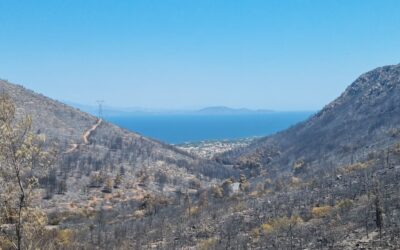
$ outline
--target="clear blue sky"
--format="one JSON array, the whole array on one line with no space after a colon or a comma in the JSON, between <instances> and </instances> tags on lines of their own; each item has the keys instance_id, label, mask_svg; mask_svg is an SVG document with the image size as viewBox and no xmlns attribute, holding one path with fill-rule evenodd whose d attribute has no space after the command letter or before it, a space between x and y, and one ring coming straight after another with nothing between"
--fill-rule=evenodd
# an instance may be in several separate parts
<instances>
[{"instance_id":1,"label":"clear blue sky","mask_svg":"<svg viewBox=\"0 0 400 250\"><path fill-rule=\"evenodd\" d=\"M375 67L400 63L400 1L394 0L294 0L290 1L278 0L144 0L140 1L82 0L34 0L30 1L0 0L0 77L23 85L53 98L86 104L94 104L96 99L104 99L110 106L135 106L166 109L195 108L216 105L283 110L316 110L335 98L360 74Z\"/></svg>"}]
</instances>

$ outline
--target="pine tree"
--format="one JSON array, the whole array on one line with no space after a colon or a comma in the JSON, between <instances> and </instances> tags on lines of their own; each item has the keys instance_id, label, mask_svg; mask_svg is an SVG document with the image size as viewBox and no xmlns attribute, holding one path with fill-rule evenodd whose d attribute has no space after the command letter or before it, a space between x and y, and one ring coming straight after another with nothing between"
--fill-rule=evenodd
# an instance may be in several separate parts
<instances>
[{"instance_id":1,"label":"pine tree","mask_svg":"<svg viewBox=\"0 0 400 250\"><path fill-rule=\"evenodd\" d=\"M115 177L114 182L114 188L119 188L122 182L122 176L119 174Z\"/></svg>"},{"instance_id":2,"label":"pine tree","mask_svg":"<svg viewBox=\"0 0 400 250\"><path fill-rule=\"evenodd\" d=\"M32 121L30 117L25 117L19 120L16 119L15 111L15 107L10 97L5 94L0 94L0 190L7 190L0 193L0 207L6 206L8 209L0 211L0 223L6 218L12 218L11 222L14 226L15 232L7 238L13 247L19 250L26 247L24 242L32 241L33 233L39 231L38 227L43 226L45 220L42 212L37 208L31 206L31 199L35 189L38 185L39 178L45 177L49 169L53 164L55 160L56 151L46 151L43 137L31 132L31 127Z\"/></svg>"},{"instance_id":3,"label":"pine tree","mask_svg":"<svg viewBox=\"0 0 400 250\"><path fill-rule=\"evenodd\" d=\"M113 180L110 178L109 177L106 181L105 185L102 191L102 192L107 193L112 193L113 184Z\"/></svg>"}]
</instances>

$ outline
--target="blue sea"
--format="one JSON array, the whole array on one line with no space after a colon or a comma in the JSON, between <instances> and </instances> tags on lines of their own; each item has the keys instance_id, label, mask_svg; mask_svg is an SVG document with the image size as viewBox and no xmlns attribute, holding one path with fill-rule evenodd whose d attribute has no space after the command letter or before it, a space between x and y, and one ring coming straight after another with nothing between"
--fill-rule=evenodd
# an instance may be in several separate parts
<instances>
[{"instance_id":1,"label":"blue sea","mask_svg":"<svg viewBox=\"0 0 400 250\"><path fill-rule=\"evenodd\" d=\"M164 114L160 115L127 115L106 117L107 120L131 131L171 144L177 144L213 140L228 140L252 137L266 136L285 129L293 125L310 117L314 113L310 112L271 112L273 113L253 114L227 115L188 115L178 114L168 115Z\"/></svg>"}]
</instances>

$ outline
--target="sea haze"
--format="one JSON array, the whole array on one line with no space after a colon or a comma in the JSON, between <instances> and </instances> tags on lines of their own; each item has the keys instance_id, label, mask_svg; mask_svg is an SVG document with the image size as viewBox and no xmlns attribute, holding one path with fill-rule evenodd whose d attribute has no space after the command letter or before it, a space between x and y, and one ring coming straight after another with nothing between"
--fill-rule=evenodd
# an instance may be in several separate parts
<instances>
[{"instance_id":1,"label":"sea haze","mask_svg":"<svg viewBox=\"0 0 400 250\"><path fill-rule=\"evenodd\" d=\"M136 115L127 115L109 116L105 119L129 130L140 133L141 134L167 143L176 144L209 140L228 140L245 138L250 137L266 136L287 128L296 123L304 120L311 116L314 112L270 112L272 113L252 114L211 115L178 114Z\"/></svg>"}]
</instances>

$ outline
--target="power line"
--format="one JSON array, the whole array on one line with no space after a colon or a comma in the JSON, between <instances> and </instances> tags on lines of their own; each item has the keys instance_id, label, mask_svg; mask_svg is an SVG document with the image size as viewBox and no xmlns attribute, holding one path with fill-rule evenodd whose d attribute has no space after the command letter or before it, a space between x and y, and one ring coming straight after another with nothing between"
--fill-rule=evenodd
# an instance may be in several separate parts
<instances>
[{"instance_id":1,"label":"power line","mask_svg":"<svg viewBox=\"0 0 400 250\"><path fill-rule=\"evenodd\" d=\"M105 101L103 100L98 100L96 101L98 105L98 118L103 118L103 105Z\"/></svg>"}]
</instances>

